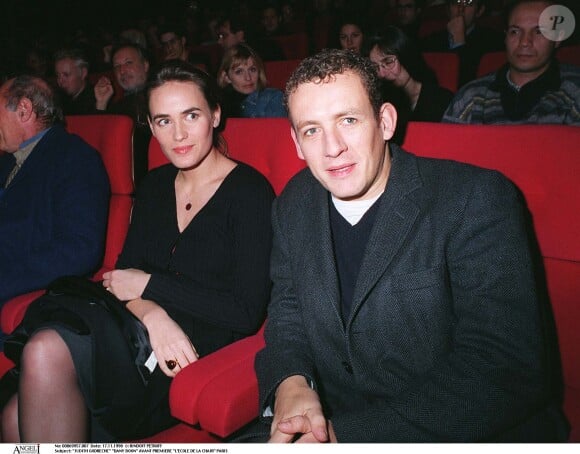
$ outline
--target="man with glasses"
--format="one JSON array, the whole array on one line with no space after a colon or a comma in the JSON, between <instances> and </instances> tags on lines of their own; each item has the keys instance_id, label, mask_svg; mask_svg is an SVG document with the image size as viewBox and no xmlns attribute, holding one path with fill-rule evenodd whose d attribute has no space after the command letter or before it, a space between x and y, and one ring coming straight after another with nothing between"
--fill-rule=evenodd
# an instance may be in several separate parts
<instances>
[{"instance_id":1,"label":"man with glasses","mask_svg":"<svg viewBox=\"0 0 580 454\"><path fill-rule=\"evenodd\" d=\"M445 29L427 36L422 42L422 50L429 52L455 52L460 58L459 87L475 78L480 59L484 53L503 49L503 41L501 33L497 30L477 25L477 20L484 15L486 7L486 0L446 0L449 20Z\"/></svg>"},{"instance_id":2,"label":"man with glasses","mask_svg":"<svg viewBox=\"0 0 580 454\"><path fill-rule=\"evenodd\" d=\"M444 115L443 122L481 124L511 124L526 123L580 125L580 68L559 63L554 55L561 42L550 39L550 34L543 31L540 22L540 15L549 7L557 3L546 0L517 0L511 4L507 12L508 19L505 40L507 63L497 71L469 83L458 92Z\"/></svg>"}]
</instances>

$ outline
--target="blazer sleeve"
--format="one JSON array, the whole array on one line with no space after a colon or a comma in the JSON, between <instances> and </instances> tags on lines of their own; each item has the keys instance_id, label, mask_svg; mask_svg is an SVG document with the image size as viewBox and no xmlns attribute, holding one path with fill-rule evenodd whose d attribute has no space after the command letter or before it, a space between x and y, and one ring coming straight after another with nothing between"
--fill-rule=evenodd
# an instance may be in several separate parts
<instances>
[{"instance_id":1,"label":"blazer sleeve","mask_svg":"<svg viewBox=\"0 0 580 454\"><path fill-rule=\"evenodd\" d=\"M292 252L278 214L278 198L273 203L272 214L273 244L270 265L270 272L273 285L264 335L266 340L266 347L256 355L255 367L258 378L261 410L272 407L274 393L279 384L286 378L293 375L303 375L310 383L315 384L315 365L312 359L308 342L303 327L301 308L296 295L293 281L290 256Z\"/></svg>"},{"instance_id":2,"label":"blazer sleeve","mask_svg":"<svg viewBox=\"0 0 580 454\"><path fill-rule=\"evenodd\" d=\"M506 179L494 172L486 172L484 178L474 182L458 227L450 234L446 251L449 284L451 288L455 318L453 329L453 345L446 357L442 357L436 366L413 378L403 392L390 400L370 401L364 409L332 415L332 420L339 442L368 441L397 442L444 441L478 441L487 440L520 424L546 406L549 399L543 359L543 347L539 305L523 206L515 189Z\"/></svg>"}]
</instances>

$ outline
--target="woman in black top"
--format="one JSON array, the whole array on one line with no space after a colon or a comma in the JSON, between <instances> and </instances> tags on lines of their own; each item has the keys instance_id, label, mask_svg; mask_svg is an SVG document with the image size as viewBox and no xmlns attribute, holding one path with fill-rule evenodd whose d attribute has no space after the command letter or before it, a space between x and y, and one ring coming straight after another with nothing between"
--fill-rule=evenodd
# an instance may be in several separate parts
<instances>
[{"instance_id":1,"label":"woman in black top","mask_svg":"<svg viewBox=\"0 0 580 454\"><path fill-rule=\"evenodd\" d=\"M116 365L126 350L109 343L120 336L92 336L55 326L32 334L21 358L19 391L3 410L3 441L29 442L104 441L140 438L160 431L176 423L169 413L168 392L171 379L189 364L227 344L257 331L263 322L269 295L270 209L274 194L267 180L256 170L228 158L218 130L221 112L215 82L205 73L184 62L173 61L165 63L151 80L148 87L149 125L170 163L150 172L138 189L129 232L116 269L103 275L103 284L146 328L157 364L142 394L128 402L112 401L106 409L94 407L94 396L111 394L95 378L113 357ZM127 355L124 367L109 368L113 383L127 382L135 365ZM93 342L111 357L93 358ZM101 330L120 330L113 321Z\"/></svg>"},{"instance_id":2,"label":"woman in black top","mask_svg":"<svg viewBox=\"0 0 580 454\"><path fill-rule=\"evenodd\" d=\"M398 114L410 121L417 121L440 122L443 115L453 96L452 92L438 85L434 72L428 67L416 45L402 30L394 26L389 26L370 37L368 45L368 55L376 66L379 77L386 82L386 90L404 95L399 97ZM398 94L392 94L395 98Z\"/></svg>"}]
</instances>

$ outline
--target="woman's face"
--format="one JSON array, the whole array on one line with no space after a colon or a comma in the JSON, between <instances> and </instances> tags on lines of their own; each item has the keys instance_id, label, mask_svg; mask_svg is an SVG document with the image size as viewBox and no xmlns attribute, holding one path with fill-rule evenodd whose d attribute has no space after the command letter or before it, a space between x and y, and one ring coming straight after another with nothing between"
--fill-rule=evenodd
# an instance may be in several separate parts
<instances>
[{"instance_id":1,"label":"woman's face","mask_svg":"<svg viewBox=\"0 0 580 454\"><path fill-rule=\"evenodd\" d=\"M149 106L150 113L149 124L153 135L157 138L164 153L172 164L181 169L189 169L197 167L203 162L213 149L213 131L220 123L220 108L212 112L200 88L194 82L170 81L150 91Z\"/></svg>"},{"instance_id":2,"label":"woman's face","mask_svg":"<svg viewBox=\"0 0 580 454\"><path fill-rule=\"evenodd\" d=\"M369 57L376 67L378 76L382 79L392 82L396 86L404 86L408 79L409 75L396 56L392 54L386 54L375 45L370 52Z\"/></svg>"},{"instance_id":3,"label":"woman's face","mask_svg":"<svg viewBox=\"0 0 580 454\"><path fill-rule=\"evenodd\" d=\"M340 28L339 36L340 42L342 49L347 49L359 53L361 49L363 40L363 34L361 29L357 25L351 24L345 24Z\"/></svg>"},{"instance_id":4,"label":"woman's face","mask_svg":"<svg viewBox=\"0 0 580 454\"><path fill-rule=\"evenodd\" d=\"M250 58L244 62L239 62L231 67L227 72L226 79L237 92L248 95L257 90L258 84L259 70L254 61L253 58Z\"/></svg>"}]
</instances>

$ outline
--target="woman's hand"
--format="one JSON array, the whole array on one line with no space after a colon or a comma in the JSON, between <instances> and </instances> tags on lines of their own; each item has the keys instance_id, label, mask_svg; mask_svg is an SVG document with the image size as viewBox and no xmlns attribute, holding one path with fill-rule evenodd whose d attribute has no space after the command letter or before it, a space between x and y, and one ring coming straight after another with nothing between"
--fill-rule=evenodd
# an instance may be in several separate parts
<instances>
[{"instance_id":1,"label":"woman's hand","mask_svg":"<svg viewBox=\"0 0 580 454\"><path fill-rule=\"evenodd\" d=\"M103 286L121 301L128 301L140 298L148 283L151 275L140 270L134 269L125 269L123 270L114 270L103 274Z\"/></svg>"},{"instance_id":2,"label":"woman's hand","mask_svg":"<svg viewBox=\"0 0 580 454\"><path fill-rule=\"evenodd\" d=\"M196 361L199 356L187 335L183 331L177 323L161 308L152 302L143 300L137 300L128 304L133 305L143 305L144 303L150 306L150 309L143 315L142 320L148 330L150 342L161 369L167 376L173 377L189 364Z\"/></svg>"}]
</instances>

